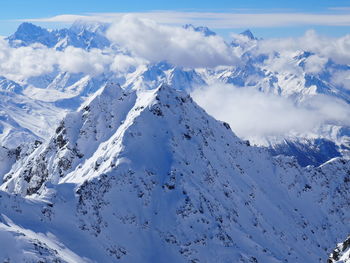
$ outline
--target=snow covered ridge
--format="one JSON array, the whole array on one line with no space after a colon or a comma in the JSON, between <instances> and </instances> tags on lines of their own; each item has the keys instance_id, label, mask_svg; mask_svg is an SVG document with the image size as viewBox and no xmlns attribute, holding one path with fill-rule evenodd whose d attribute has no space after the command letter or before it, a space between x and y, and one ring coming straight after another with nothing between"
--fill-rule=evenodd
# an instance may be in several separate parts
<instances>
[{"instance_id":1,"label":"snow covered ridge","mask_svg":"<svg viewBox=\"0 0 350 263\"><path fill-rule=\"evenodd\" d=\"M274 159L266 150L249 145L235 136L228 124L213 119L185 93L164 85L154 89L126 91L114 84L109 84L100 89L75 112L69 113L62 121L50 140L29 150L13 164L10 171L3 176L0 194L0 245L0 260L14 262L212 262L325 262L334 245L349 232L350 208L349 184L350 162L337 157L317 168L299 166L295 159L281 156Z\"/></svg>"},{"instance_id":2,"label":"snow covered ridge","mask_svg":"<svg viewBox=\"0 0 350 263\"><path fill-rule=\"evenodd\" d=\"M16 32L8 38L10 44L15 47L27 46L32 44L39 43L50 48L61 50L69 46L86 49L99 48L101 49L110 46L110 42L104 35L107 25L101 24L97 24L93 27L92 25L76 22L69 29L53 30L48 30L32 24L30 23L22 23L18 28Z\"/></svg>"},{"instance_id":3,"label":"snow covered ridge","mask_svg":"<svg viewBox=\"0 0 350 263\"><path fill-rule=\"evenodd\" d=\"M349 233L349 151L350 147L349 104L349 56L346 52L349 38L325 39L311 32L295 41L257 39L249 30L233 37L232 43L227 43L207 28L188 25L183 28L172 28L132 18L127 18L115 26L75 24L71 29L48 30L25 23L6 41L0 41L0 52L7 55L0 58L0 122L0 248L0 260L15 262L158 262L325 262L337 243L342 242ZM348 251L343 243L329 259L335 262L347 259ZM199 104L215 117L228 123L216 121L199 107L186 92L191 93ZM252 147L233 133L231 129L242 138L265 148ZM293 157L277 156L282 153Z\"/></svg>"},{"instance_id":4,"label":"snow covered ridge","mask_svg":"<svg viewBox=\"0 0 350 263\"><path fill-rule=\"evenodd\" d=\"M328 263L332 263L337 262L347 263L350 262L350 237L348 237L343 243L339 243L337 247L331 254L328 260Z\"/></svg>"}]
</instances>

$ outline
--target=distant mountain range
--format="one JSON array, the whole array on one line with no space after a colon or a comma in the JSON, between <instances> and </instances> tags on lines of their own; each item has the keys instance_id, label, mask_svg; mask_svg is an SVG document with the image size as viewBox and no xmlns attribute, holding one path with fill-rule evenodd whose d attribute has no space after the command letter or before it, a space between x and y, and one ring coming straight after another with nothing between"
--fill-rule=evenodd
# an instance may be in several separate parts
<instances>
[{"instance_id":1,"label":"distant mountain range","mask_svg":"<svg viewBox=\"0 0 350 263\"><path fill-rule=\"evenodd\" d=\"M104 48L110 45L109 40L104 35L107 26L103 24L89 24L78 22L74 23L69 29L49 30L33 24L24 22L20 25L15 33L7 38L9 42L13 47L27 46L35 43L39 43L50 48L61 50L69 46L86 49L88 50L94 48Z\"/></svg>"},{"instance_id":2,"label":"distant mountain range","mask_svg":"<svg viewBox=\"0 0 350 263\"><path fill-rule=\"evenodd\" d=\"M240 49L242 65L233 67L229 66L216 69L206 69L186 68L175 66L163 61L158 63L141 64L129 72L116 75L109 71L97 76L91 76L80 73L76 74L58 71L26 79L20 84L16 83L29 98L42 100L42 95L56 106L66 109L75 109L80 105L86 96L93 93L97 88L109 81L118 83L126 89L145 88L151 88L166 83L177 89L191 91L199 86L207 86L216 83L227 84L237 88L248 87L267 94L273 94L277 96L287 98L297 105L301 104L318 94L338 99L349 105L350 100L350 92L339 84L335 84L332 80L332 73L340 70L349 69L348 65L341 65L328 61L321 73L313 74L305 71L305 63L312 53L303 51L290 57L288 62L299 69L299 74L283 71L279 72L269 69L267 60L277 59L281 56L277 53L272 57L257 55L253 52L258 40L249 29L241 34L248 39L244 44L233 41L231 44L233 49ZM242 138L250 140L254 144L268 147L274 155L283 154L297 157L300 164L305 165L311 164L318 165L334 157L348 155L350 144L349 136L350 132L348 124L342 123L325 123L313 131L298 135L294 134L287 134L283 136L253 136L241 134ZM69 46L87 49L96 48L103 49L111 46L110 41L103 35L108 28L108 24L103 24L76 22L71 28L58 30L47 30L29 23L23 23L14 34L7 38L11 46L17 47L39 43L51 48L62 50ZM208 37L216 34L206 27L197 27L187 24L184 28L195 32L199 32ZM232 125L234 131L236 126Z\"/></svg>"}]
</instances>

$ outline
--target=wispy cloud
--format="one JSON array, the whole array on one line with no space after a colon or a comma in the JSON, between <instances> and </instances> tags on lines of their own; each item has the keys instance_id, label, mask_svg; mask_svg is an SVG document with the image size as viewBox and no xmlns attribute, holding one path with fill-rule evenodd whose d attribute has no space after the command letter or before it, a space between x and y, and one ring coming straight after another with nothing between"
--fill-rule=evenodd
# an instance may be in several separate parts
<instances>
[{"instance_id":1,"label":"wispy cloud","mask_svg":"<svg viewBox=\"0 0 350 263\"><path fill-rule=\"evenodd\" d=\"M174 25L178 25L188 23L199 24L208 26L212 28L219 28L224 29L249 27L253 28L264 27L303 26L317 25L322 26L350 26L350 14L346 13L308 13L286 12L238 12L188 12L166 11L153 11L149 12L132 13L141 18L153 19L159 23ZM93 13L84 15L65 14L47 18L27 19L22 19L22 21L40 22L69 23L79 20L110 22L114 22L122 18L127 13ZM341 10L350 12L350 7L347 11L344 6Z\"/></svg>"},{"instance_id":2,"label":"wispy cloud","mask_svg":"<svg viewBox=\"0 0 350 263\"><path fill-rule=\"evenodd\" d=\"M349 12L350 10L350 6L344 6L340 7L330 7L329 10L340 11L344 11Z\"/></svg>"},{"instance_id":3,"label":"wispy cloud","mask_svg":"<svg viewBox=\"0 0 350 263\"><path fill-rule=\"evenodd\" d=\"M192 95L196 102L216 118L228 122L231 126L236 134L243 138L252 138L256 136L286 135L292 133L300 133L309 132L323 124L332 123L341 123L347 125L350 123L348 119L350 112L350 106L345 103L333 97L322 95L316 95L311 97L305 98L301 105L297 105L290 99L271 94L265 94L255 89L247 87L243 89L234 87L230 85L217 84L194 90Z\"/></svg>"}]
</instances>

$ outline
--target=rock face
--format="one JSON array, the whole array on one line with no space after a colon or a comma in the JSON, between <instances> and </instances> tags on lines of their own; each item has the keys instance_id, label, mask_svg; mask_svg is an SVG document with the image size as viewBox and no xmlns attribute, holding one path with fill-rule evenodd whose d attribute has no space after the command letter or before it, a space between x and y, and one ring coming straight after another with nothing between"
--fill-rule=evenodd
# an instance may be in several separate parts
<instances>
[{"instance_id":1,"label":"rock face","mask_svg":"<svg viewBox=\"0 0 350 263\"><path fill-rule=\"evenodd\" d=\"M227 123L216 121L195 103L189 95L165 85L152 90L124 91L118 85L109 84L102 88L76 112L68 114L59 126L50 141L37 147L30 155L21 157L5 175L0 194L0 244L9 244L6 250L0 250L0 260L15 262L253 262L324 262L338 238L349 232L350 208L350 164L339 157L316 168L311 167L301 168L294 158L273 157L265 150L251 146L234 135Z\"/></svg>"},{"instance_id":2,"label":"rock face","mask_svg":"<svg viewBox=\"0 0 350 263\"><path fill-rule=\"evenodd\" d=\"M335 262L344 263L349 263L350 261L350 236L343 242L338 244L336 248L330 255L329 260L328 258L328 263L337 263Z\"/></svg>"}]
</instances>

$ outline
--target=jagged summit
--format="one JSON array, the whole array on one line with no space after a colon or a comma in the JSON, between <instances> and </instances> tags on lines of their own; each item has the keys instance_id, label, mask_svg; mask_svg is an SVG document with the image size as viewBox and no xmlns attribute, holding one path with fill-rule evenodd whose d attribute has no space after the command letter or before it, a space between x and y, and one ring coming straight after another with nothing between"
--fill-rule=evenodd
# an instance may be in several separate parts
<instances>
[{"instance_id":1,"label":"jagged summit","mask_svg":"<svg viewBox=\"0 0 350 263\"><path fill-rule=\"evenodd\" d=\"M202 33L205 36L215 36L216 34L215 32L211 31L208 27L200 26L197 27L191 24L187 24L182 27L189 30L193 30L193 31Z\"/></svg>"},{"instance_id":2,"label":"jagged summit","mask_svg":"<svg viewBox=\"0 0 350 263\"><path fill-rule=\"evenodd\" d=\"M239 34L247 37L249 38L247 39L253 40L257 40L257 39L252 32L248 29L244 31Z\"/></svg>"},{"instance_id":3,"label":"jagged summit","mask_svg":"<svg viewBox=\"0 0 350 263\"><path fill-rule=\"evenodd\" d=\"M228 124L215 120L196 104L189 95L164 84L155 89L125 91L117 85L110 84L103 87L76 112L68 114L59 126L50 141L35 149L33 153L17 162L5 176L1 189L7 192L21 194L24 198L11 199L6 193L2 194L12 205L5 206L0 202L0 213L5 215L0 224L0 230L5 228L11 238L26 243L25 250L34 251L34 255L40 259L58 258L70 262L90 261L105 262L120 260L127 262L186 262L190 261L245 262L313 262L315 258L325 259L337 236L346 231L349 215L349 198L346 190L348 183L340 185L334 178L347 183L346 177L350 169L349 164L338 158L318 168L301 168L293 158L272 158L267 151L250 146L235 136ZM21 202L21 209L13 210L16 202ZM15 229L22 234L18 237L12 234ZM72 233L78 242L70 242ZM31 210L24 218L21 214ZM37 202L25 202L26 198ZM40 230L32 230L40 224ZM41 249L47 252L40 254Z\"/></svg>"},{"instance_id":4,"label":"jagged summit","mask_svg":"<svg viewBox=\"0 0 350 263\"><path fill-rule=\"evenodd\" d=\"M26 160L27 165L19 164L18 176L14 177L5 177L6 184L3 184L7 190L13 191L24 194L32 194L38 192L44 184L44 180L49 180L55 182L72 171L84 160L91 157L98 148L100 143L110 140L116 133L120 137L127 136L126 129L130 129L136 119L139 119L150 111L157 116L163 116L163 111L168 110L171 105L182 104L189 100L193 104L192 100L185 92L176 91L165 84L154 90L138 91L136 90L128 92L122 90L118 85L108 84L95 93L89 100L84 103L76 113L68 114L56 130L56 134L47 144L42 146L40 150L42 154L36 153L33 158ZM43 163L38 170L34 169L29 175L28 170L33 163ZM52 157L47 158L42 155L49 155ZM195 104L195 106L196 111L200 109ZM190 137L189 133L182 136L186 136ZM159 126L155 123L154 127ZM147 141L152 139L143 139ZM123 134L119 134L122 130ZM194 113L187 113L190 115Z\"/></svg>"},{"instance_id":5,"label":"jagged summit","mask_svg":"<svg viewBox=\"0 0 350 263\"><path fill-rule=\"evenodd\" d=\"M14 47L27 46L35 43L39 43L50 48L54 48L61 50L69 46L87 49L96 48L103 48L109 46L110 44L109 40L104 35L106 24L76 22L70 29L48 30L27 22L25 22L20 25L15 33L7 38L10 44Z\"/></svg>"},{"instance_id":6,"label":"jagged summit","mask_svg":"<svg viewBox=\"0 0 350 263\"><path fill-rule=\"evenodd\" d=\"M12 35L8 37L9 42L14 46L17 46L28 45L36 43L40 43L46 46L51 47L55 44L55 37L48 30L36 25L35 25L31 23L25 22L21 24L20 24L16 32Z\"/></svg>"},{"instance_id":7,"label":"jagged summit","mask_svg":"<svg viewBox=\"0 0 350 263\"><path fill-rule=\"evenodd\" d=\"M14 35L18 36L24 34L36 34L38 35L44 33L42 32L47 32L48 30L41 27L28 22L22 22L18 27Z\"/></svg>"}]
</instances>

